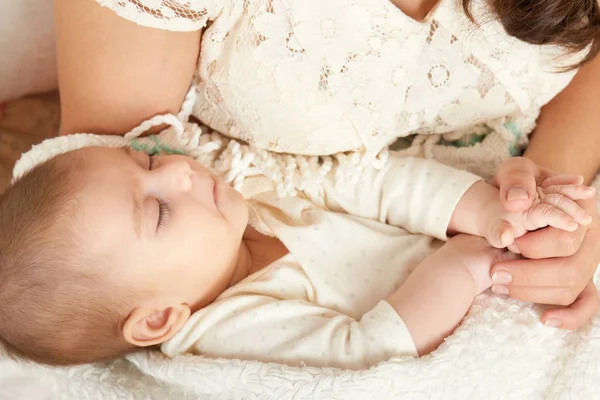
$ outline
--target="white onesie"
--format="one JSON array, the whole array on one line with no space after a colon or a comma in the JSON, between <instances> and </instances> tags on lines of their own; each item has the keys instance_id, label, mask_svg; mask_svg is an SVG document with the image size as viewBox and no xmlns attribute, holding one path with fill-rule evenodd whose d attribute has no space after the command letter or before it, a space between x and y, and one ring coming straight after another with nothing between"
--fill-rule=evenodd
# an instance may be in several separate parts
<instances>
[{"instance_id":1,"label":"white onesie","mask_svg":"<svg viewBox=\"0 0 600 400\"><path fill-rule=\"evenodd\" d=\"M296 197L279 198L272 189L264 191L250 199L252 224L261 232L278 237L289 249L290 253L225 291L212 304L194 313L180 333L161 347L169 357L188 352L206 356L278 362L293 365L329 366L353 369L364 368L394 356L416 356L416 349L403 321L385 299L398 288L413 268L438 245L430 236L443 240L455 206L466 190L480 178L429 160L393 157L382 170L367 167L356 185L350 183L334 185L333 173L328 176L319 195L312 198L302 194ZM270 186L266 178L247 179L245 189L255 192L260 185Z\"/></svg>"}]
</instances>

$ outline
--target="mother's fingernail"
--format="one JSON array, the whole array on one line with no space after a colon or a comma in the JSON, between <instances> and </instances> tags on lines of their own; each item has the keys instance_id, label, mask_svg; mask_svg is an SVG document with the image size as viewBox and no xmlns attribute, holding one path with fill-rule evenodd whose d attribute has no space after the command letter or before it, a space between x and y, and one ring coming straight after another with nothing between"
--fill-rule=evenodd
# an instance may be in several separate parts
<instances>
[{"instance_id":1,"label":"mother's fingernail","mask_svg":"<svg viewBox=\"0 0 600 400\"><path fill-rule=\"evenodd\" d=\"M507 194L507 200L510 201L520 200L524 200L528 199L529 196L527 191L523 188L519 187L511 189L510 189L508 193Z\"/></svg>"},{"instance_id":2,"label":"mother's fingernail","mask_svg":"<svg viewBox=\"0 0 600 400\"><path fill-rule=\"evenodd\" d=\"M551 319L547 321L546 321L545 325L546 327L555 328L559 328L561 325L562 324L560 320L556 319Z\"/></svg>"},{"instance_id":3,"label":"mother's fingernail","mask_svg":"<svg viewBox=\"0 0 600 400\"><path fill-rule=\"evenodd\" d=\"M495 272L492 276L492 281L497 284L507 284L512 282L512 275L509 273L505 271L497 271L499 272Z\"/></svg>"},{"instance_id":4,"label":"mother's fingernail","mask_svg":"<svg viewBox=\"0 0 600 400\"><path fill-rule=\"evenodd\" d=\"M493 292L500 295L508 295L509 293L509 291L507 287L502 285L499 285L496 284L491 287L492 292Z\"/></svg>"}]
</instances>

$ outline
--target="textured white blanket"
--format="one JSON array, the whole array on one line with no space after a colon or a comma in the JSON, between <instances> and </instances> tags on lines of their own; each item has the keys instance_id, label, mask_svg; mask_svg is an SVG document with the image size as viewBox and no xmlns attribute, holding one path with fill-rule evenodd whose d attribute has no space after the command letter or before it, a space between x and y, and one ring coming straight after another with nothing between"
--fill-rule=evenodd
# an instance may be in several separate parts
<instances>
[{"instance_id":1,"label":"textured white blanket","mask_svg":"<svg viewBox=\"0 0 600 400\"><path fill-rule=\"evenodd\" d=\"M308 368L291 368L279 365L225 360L213 360L192 356L185 356L175 360L167 360L162 355L141 353L111 364L55 369L31 365L25 366L6 360L0 362L1 380L0 399L117 399L247 399L405 399L596 399L600 391L600 317L578 332L565 332L546 328L539 323L539 309L524 304L482 294L476 301L465 321L449 339L432 355L419 359L394 359L365 371L348 371Z\"/></svg>"},{"instance_id":2,"label":"textured white blanket","mask_svg":"<svg viewBox=\"0 0 600 400\"><path fill-rule=\"evenodd\" d=\"M478 298L461 326L439 349L429 356L419 359L394 359L364 371L349 371L309 368L292 368L281 365L229 360L213 360L195 356L183 356L172 361L157 353L140 353L112 363L65 368L51 368L34 365L25 365L0 357L0 399L246 399L498 399L600 399L600 316L596 318L578 332L566 332L543 327L539 321L539 307L484 294ZM120 145L119 139L113 139L112 145ZM600 191L600 178L594 184Z\"/></svg>"}]
</instances>

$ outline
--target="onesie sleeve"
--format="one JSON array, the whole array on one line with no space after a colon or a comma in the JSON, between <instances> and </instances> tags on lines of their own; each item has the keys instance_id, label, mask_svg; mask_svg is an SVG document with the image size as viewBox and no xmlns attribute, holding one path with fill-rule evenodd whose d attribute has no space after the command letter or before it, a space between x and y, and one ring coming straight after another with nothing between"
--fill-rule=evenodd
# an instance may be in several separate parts
<instances>
[{"instance_id":1,"label":"onesie sleeve","mask_svg":"<svg viewBox=\"0 0 600 400\"><path fill-rule=\"evenodd\" d=\"M329 175L323 185L324 189L325 204L328 209L371 219L403 228L412 233L432 236L442 240L447 240L447 230L452 215L459 201L468 189L481 178L468 172L450 167L433 160L411 157L391 157L382 169L370 167L364 169L357 184L347 182L337 185L333 174Z\"/></svg>"},{"instance_id":2,"label":"onesie sleeve","mask_svg":"<svg viewBox=\"0 0 600 400\"><path fill-rule=\"evenodd\" d=\"M282 300L271 296L246 294L219 301L195 313L181 331L173 338L163 344L161 350L171 358L185 352L215 358L228 358L281 363L298 366L304 365L350 369L364 369L395 356L417 356L417 350L403 321L389 303L382 301L357 320L339 312L299 299Z\"/></svg>"},{"instance_id":3,"label":"onesie sleeve","mask_svg":"<svg viewBox=\"0 0 600 400\"><path fill-rule=\"evenodd\" d=\"M208 22L214 20L223 9L225 0L196 0L184 1L162 0L96 0L100 5L113 11L121 17L142 26L173 31L194 31L202 29L206 26Z\"/></svg>"}]
</instances>

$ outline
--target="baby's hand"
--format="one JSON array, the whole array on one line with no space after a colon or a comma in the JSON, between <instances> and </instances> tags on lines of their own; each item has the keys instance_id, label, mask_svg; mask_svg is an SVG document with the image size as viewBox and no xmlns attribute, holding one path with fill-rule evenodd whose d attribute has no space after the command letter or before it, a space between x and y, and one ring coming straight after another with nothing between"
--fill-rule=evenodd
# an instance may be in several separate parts
<instances>
[{"instance_id":1,"label":"baby's hand","mask_svg":"<svg viewBox=\"0 0 600 400\"><path fill-rule=\"evenodd\" d=\"M485 208L483 214L481 232L491 245L497 248L511 247L515 239L529 232L549 226L571 232L577 230L580 225L589 225L592 221L592 217L574 201L593 198L595 194L595 189L584 185L554 185L544 182L537 190L537 197L530 208L523 212L507 212L502 206L498 207L498 202L492 201Z\"/></svg>"}]
</instances>

